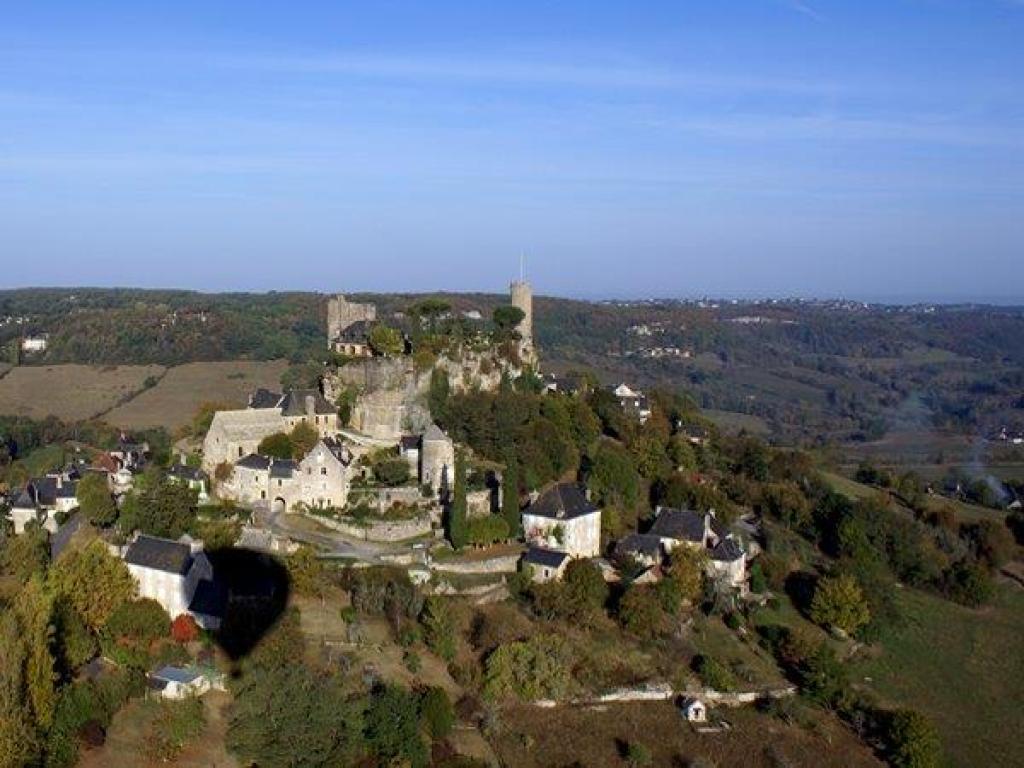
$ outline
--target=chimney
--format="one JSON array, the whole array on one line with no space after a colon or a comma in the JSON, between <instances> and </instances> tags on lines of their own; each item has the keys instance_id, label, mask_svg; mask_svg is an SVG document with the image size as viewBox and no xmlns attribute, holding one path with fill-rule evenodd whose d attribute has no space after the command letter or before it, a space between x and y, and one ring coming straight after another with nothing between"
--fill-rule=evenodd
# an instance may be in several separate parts
<instances>
[{"instance_id":1,"label":"chimney","mask_svg":"<svg viewBox=\"0 0 1024 768\"><path fill-rule=\"evenodd\" d=\"M315 397L312 395L306 395L305 400L305 409L307 416L313 417L315 414Z\"/></svg>"}]
</instances>

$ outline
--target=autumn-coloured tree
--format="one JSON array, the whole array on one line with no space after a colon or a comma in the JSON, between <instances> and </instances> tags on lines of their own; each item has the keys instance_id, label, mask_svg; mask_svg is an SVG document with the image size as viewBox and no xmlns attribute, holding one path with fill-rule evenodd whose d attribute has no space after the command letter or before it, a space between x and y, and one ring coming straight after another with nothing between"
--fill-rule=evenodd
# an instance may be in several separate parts
<instances>
[{"instance_id":1,"label":"autumn-coloured tree","mask_svg":"<svg viewBox=\"0 0 1024 768\"><path fill-rule=\"evenodd\" d=\"M174 640L180 644L184 644L196 641L199 637L200 629L193 617L187 614L183 614L174 619L171 625L171 635Z\"/></svg>"}]
</instances>

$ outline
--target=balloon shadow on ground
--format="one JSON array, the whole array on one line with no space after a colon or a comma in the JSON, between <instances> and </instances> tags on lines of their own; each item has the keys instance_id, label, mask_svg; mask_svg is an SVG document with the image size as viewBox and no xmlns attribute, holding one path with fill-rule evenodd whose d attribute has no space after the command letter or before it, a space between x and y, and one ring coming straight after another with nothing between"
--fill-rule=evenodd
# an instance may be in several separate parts
<instances>
[{"instance_id":1,"label":"balloon shadow on ground","mask_svg":"<svg viewBox=\"0 0 1024 768\"><path fill-rule=\"evenodd\" d=\"M284 563L272 554L243 548L227 547L206 552L213 568L216 598L221 609L222 620L220 628L215 634L216 643L235 664L248 656L279 620L287 607L290 590L290 579Z\"/></svg>"}]
</instances>

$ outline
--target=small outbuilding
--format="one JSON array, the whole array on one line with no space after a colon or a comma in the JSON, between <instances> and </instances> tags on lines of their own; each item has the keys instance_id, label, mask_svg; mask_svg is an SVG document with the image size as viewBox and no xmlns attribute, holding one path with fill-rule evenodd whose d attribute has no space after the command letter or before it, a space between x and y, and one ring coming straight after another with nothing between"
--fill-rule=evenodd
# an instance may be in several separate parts
<instances>
[{"instance_id":1,"label":"small outbuilding","mask_svg":"<svg viewBox=\"0 0 1024 768\"><path fill-rule=\"evenodd\" d=\"M688 722L695 723L703 723L707 722L707 708L705 703L699 699L695 698L687 698L682 701L681 708L682 713Z\"/></svg>"},{"instance_id":2,"label":"small outbuilding","mask_svg":"<svg viewBox=\"0 0 1024 768\"><path fill-rule=\"evenodd\" d=\"M191 696L200 696L210 689L210 681L197 669L189 667L166 666L148 675L148 689L165 699L181 700Z\"/></svg>"}]
</instances>

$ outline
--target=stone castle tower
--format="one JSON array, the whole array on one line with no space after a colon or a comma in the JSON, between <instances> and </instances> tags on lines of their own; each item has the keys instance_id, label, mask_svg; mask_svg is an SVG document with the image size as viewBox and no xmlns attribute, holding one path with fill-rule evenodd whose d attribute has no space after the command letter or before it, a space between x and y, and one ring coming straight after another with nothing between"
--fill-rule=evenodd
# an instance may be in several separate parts
<instances>
[{"instance_id":1,"label":"stone castle tower","mask_svg":"<svg viewBox=\"0 0 1024 768\"><path fill-rule=\"evenodd\" d=\"M522 311L524 316L516 329L520 337L519 349L520 357L524 363L533 364L537 361L533 336L532 317L532 288L529 282L521 280L511 282L510 288L511 304Z\"/></svg>"},{"instance_id":2,"label":"stone castle tower","mask_svg":"<svg viewBox=\"0 0 1024 768\"><path fill-rule=\"evenodd\" d=\"M362 321L370 322L376 320L376 308L374 304L349 302L341 293L333 298L329 299L327 309L327 332L329 344L338 338L342 331L357 322Z\"/></svg>"}]
</instances>

